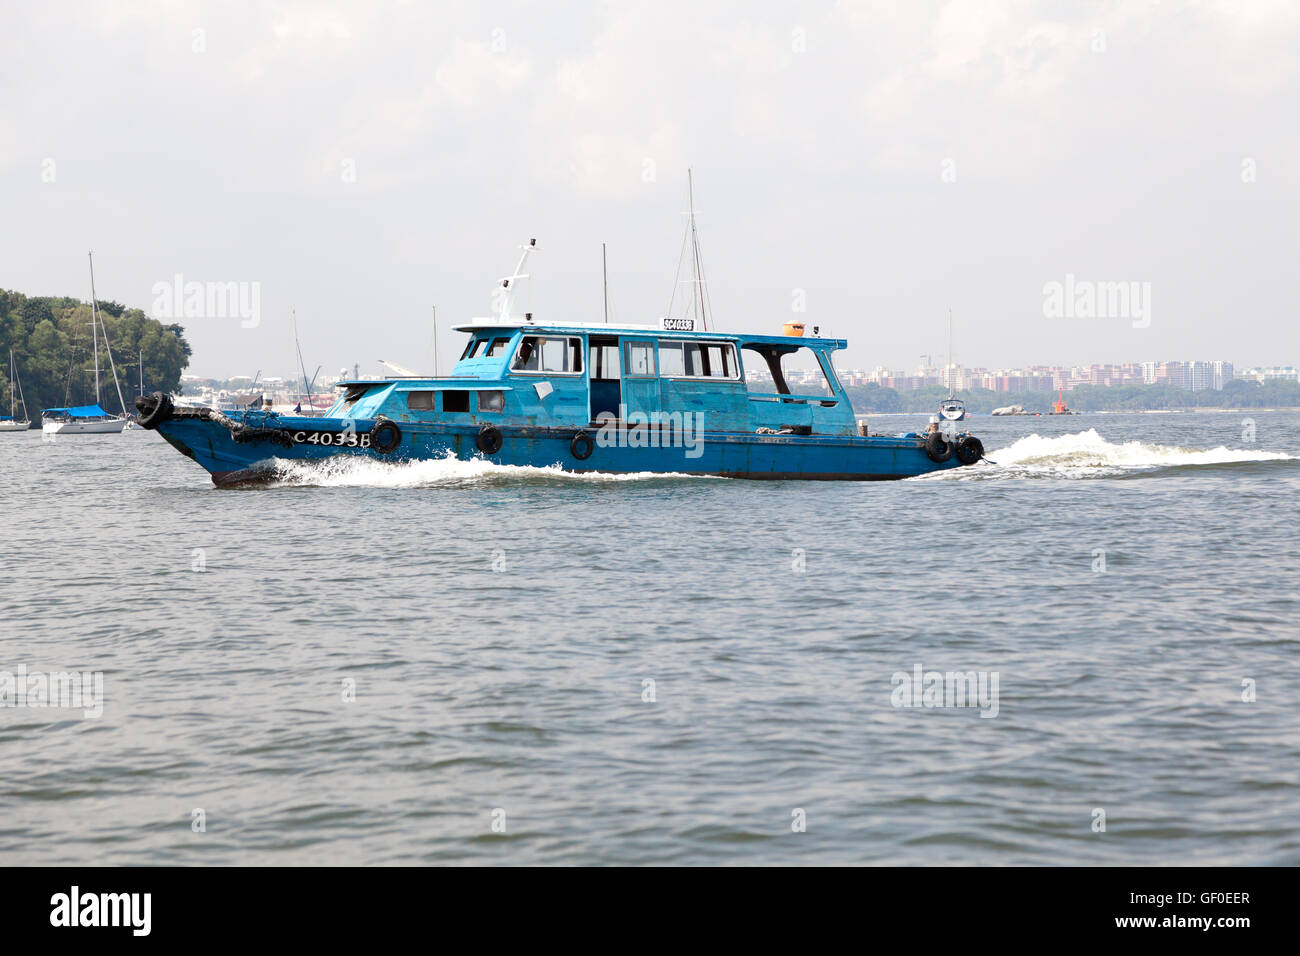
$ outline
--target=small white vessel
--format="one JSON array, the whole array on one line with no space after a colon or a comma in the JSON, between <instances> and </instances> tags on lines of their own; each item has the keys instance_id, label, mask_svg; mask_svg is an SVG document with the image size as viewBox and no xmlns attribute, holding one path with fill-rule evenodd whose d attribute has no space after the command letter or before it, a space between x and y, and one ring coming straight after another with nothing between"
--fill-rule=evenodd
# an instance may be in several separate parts
<instances>
[{"instance_id":1,"label":"small white vessel","mask_svg":"<svg viewBox=\"0 0 1300 956\"><path fill-rule=\"evenodd\" d=\"M44 434L72 435L77 434L113 434L122 432L128 420L122 417L110 415L98 405L42 410L42 430Z\"/></svg>"},{"instance_id":2,"label":"small white vessel","mask_svg":"<svg viewBox=\"0 0 1300 956\"><path fill-rule=\"evenodd\" d=\"M940 416L945 420L955 422L963 421L966 417L966 413L964 402L954 397L950 397L940 402Z\"/></svg>"},{"instance_id":3,"label":"small white vessel","mask_svg":"<svg viewBox=\"0 0 1300 956\"><path fill-rule=\"evenodd\" d=\"M18 379L15 360L12 349L10 349L10 368L9 372L10 398L9 406L12 415L0 416L0 432L17 432L29 430L30 426L25 401L22 397L21 384ZM23 406L23 418L18 418L18 403ZM15 389L17 389L17 403L15 399Z\"/></svg>"}]
</instances>

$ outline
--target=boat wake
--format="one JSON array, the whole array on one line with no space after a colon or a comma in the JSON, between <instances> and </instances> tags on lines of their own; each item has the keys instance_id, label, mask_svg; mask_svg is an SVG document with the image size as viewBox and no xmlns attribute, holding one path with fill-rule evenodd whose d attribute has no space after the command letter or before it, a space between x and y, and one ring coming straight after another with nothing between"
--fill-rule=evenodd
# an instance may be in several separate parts
<instances>
[{"instance_id":1,"label":"boat wake","mask_svg":"<svg viewBox=\"0 0 1300 956\"><path fill-rule=\"evenodd\" d=\"M702 477L675 473L642 472L621 474L596 472L576 473L563 470L557 465L543 467L503 465L481 459L463 460L450 456L443 458L404 462L385 462L367 458L339 456L312 462L296 460L273 459L274 477L269 485L281 487L352 487L389 488L462 487L496 483L507 484L525 482L603 483L695 478Z\"/></svg>"},{"instance_id":2,"label":"boat wake","mask_svg":"<svg viewBox=\"0 0 1300 956\"><path fill-rule=\"evenodd\" d=\"M928 479L957 479L1059 478L1079 479L1138 475L1160 470L1193 466L1228 466L1266 462L1300 460L1285 453L1260 450L1232 449L1222 446L1205 450L1133 441L1110 443L1093 429L1081 432L1051 437L1034 434L1021 438L1010 445L987 453L988 461L973 467L948 470L924 477Z\"/></svg>"}]
</instances>

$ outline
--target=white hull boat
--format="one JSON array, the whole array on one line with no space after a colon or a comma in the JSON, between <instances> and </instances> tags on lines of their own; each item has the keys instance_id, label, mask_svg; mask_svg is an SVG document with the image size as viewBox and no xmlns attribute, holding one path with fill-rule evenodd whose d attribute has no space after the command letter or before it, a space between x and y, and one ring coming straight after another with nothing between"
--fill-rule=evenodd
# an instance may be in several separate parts
<instances>
[{"instance_id":1,"label":"white hull boat","mask_svg":"<svg viewBox=\"0 0 1300 956\"><path fill-rule=\"evenodd\" d=\"M43 434L114 434L122 432L127 423L127 419L115 418L117 419L74 421L44 420L42 426Z\"/></svg>"}]
</instances>

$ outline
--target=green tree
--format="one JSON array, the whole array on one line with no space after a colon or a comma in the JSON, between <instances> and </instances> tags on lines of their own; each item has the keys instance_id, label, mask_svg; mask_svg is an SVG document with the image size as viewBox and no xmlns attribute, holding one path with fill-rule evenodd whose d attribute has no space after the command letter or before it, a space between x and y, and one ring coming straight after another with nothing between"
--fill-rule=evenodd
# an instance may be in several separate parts
<instances>
[{"instance_id":1,"label":"green tree","mask_svg":"<svg viewBox=\"0 0 1300 956\"><path fill-rule=\"evenodd\" d=\"M0 290L0 356L7 360L7 351L12 347L30 414L35 415L41 408L94 402L90 304L73 297L29 297L14 291ZM188 366L191 350L180 325L163 325L140 310L111 302L99 302L100 315L128 408L140 377L138 364L143 354L145 389L178 394L182 371ZM109 357L100 338L101 392L105 408L117 411L117 394L112 384ZM0 362L0 387L8 394L8 360Z\"/></svg>"}]
</instances>

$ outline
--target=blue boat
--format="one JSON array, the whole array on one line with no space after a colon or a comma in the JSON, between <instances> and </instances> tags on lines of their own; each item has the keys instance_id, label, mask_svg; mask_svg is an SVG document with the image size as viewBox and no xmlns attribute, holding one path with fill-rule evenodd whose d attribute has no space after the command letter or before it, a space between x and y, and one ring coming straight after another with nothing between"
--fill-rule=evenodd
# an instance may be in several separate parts
<instances>
[{"instance_id":1,"label":"blue boat","mask_svg":"<svg viewBox=\"0 0 1300 956\"><path fill-rule=\"evenodd\" d=\"M251 409L231 411L175 405L159 391L136 400L139 421L210 472L217 486L230 486L277 478L286 462L315 462L347 456L394 462L447 458L479 458L505 465L555 467L571 472L664 473L758 479L867 480L902 479L980 461L984 450L978 439L935 414L926 432L892 436L866 434L836 373L831 356L848 345L844 339L805 336L795 322L775 335L725 333L703 328L700 317L666 318L654 326L535 322L531 313L512 318L509 295L497 316L460 326L468 341L449 376L391 376L341 381L335 404L320 418Z\"/></svg>"}]
</instances>

